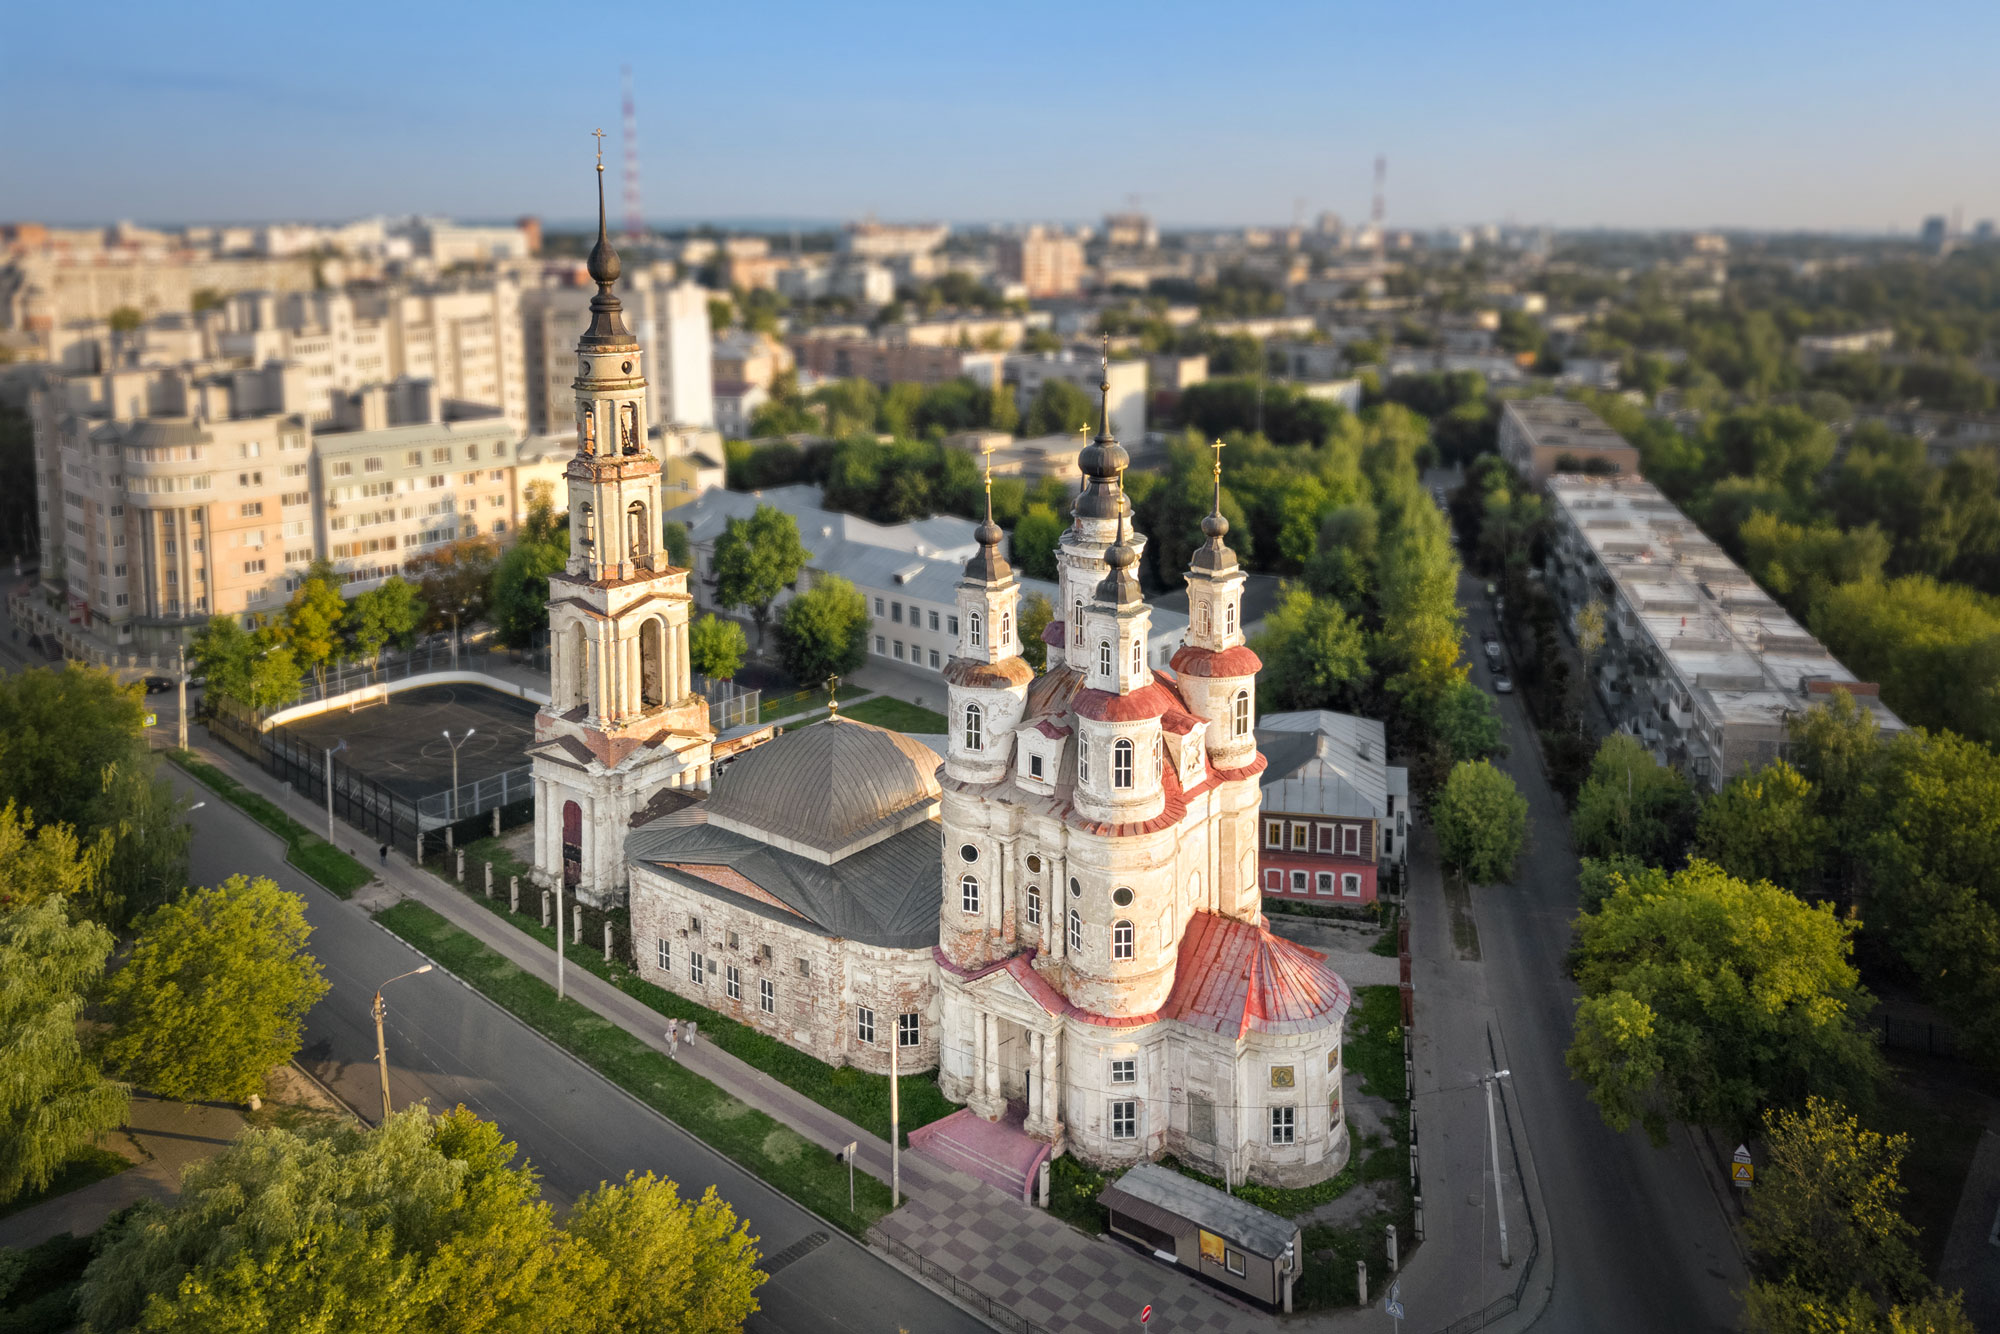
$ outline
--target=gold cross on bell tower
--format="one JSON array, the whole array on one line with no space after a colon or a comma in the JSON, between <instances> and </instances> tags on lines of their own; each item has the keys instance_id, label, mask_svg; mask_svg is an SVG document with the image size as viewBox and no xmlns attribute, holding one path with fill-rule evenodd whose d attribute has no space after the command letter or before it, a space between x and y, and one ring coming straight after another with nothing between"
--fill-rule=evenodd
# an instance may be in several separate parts
<instances>
[{"instance_id":1,"label":"gold cross on bell tower","mask_svg":"<svg viewBox=\"0 0 2000 1334\"><path fill-rule=\"evenodd\" d=\"M599 172L603 171L602 154L602 140L605 133L600 127L592 131L593 137L597 140L596 153L596 167Z\"/></svg>"},{"instance_id":2,"label":"gold cross on bell tower","mask_svg":"<svg viewBox=\"0 0 2000 1334\"><path fill-rule=\"evenodd\" d=\"M1213 440L1210 447L1213 452L1213 473L1219 484L1221 467L1220 462L1221 452L1226 446L1226 442L1218 438Z\"/></svg>"}]
</instances>

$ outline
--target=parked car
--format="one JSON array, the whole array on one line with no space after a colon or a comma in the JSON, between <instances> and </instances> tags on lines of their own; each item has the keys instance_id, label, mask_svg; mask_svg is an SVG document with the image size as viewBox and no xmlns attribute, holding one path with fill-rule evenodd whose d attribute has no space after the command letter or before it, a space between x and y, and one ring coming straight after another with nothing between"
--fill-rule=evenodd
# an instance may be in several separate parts
<instances>
[{"instance_id":1,"label":"parked car","mask_svg":"<svg viewBox=\"0 0 2000 1334\"><path fill-rule=\"evenodd\" d=\"M1497 694L1512 694L1514 687L1510 677L1502 672L1496 672L1493 683L1494 689Z\"/></svg>"},{"instance_id":2,"label":"parked car","mask_svg":"<svg viewBox=\"0 0 2000 1334\"><path fill-rule=\"evenodd\" d=\"M1497 669L1502 659L1502 648L1497 639L1489 638L1484 645L1484 651L1489 664Z\"/></svg>"},{"instance_id":3,"label":"parked car","mask_svg":"<svg viewBox=\"0 0 2000 1334\"><path fill-rule=\"evenodd\" d=\"M156 675L149 675L143 678L145 693L149 695L164 693L175 689L177 682L172 678Z\"/></svg>"}]
</instances>

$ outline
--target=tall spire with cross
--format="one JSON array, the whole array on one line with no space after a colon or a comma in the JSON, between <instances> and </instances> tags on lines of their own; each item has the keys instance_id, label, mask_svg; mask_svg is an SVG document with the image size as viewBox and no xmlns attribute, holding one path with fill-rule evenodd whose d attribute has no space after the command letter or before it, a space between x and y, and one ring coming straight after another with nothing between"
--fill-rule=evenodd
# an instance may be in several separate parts
<instances>
[{"instance_id":1,"label":"tall spire with cross","mask_svg":"<svg viewBox=\"0 0 2000 1334\"><path fill-rule=\"evenodd\" d=\"M1011 567L1000 551L1000 545L1006 535L992 516L992 455L994 448L989 446L981 451L984 455L985 519L973 532L980 549L968 561L964 571L968 577L989 585L995 584L1011 576Z\"/></svg>"},{"instance_id":2,"label":"tall spire with cross","mask_svg":"<svg viewBox=\"0 0 2000 1334\"><path fill-rule=\"evenodd\" d=\"M596 164L598 204L598 232L596 241L587 259L587 271L599 289L590 301L591 321L579 347L605 347L632 342L632 336L622 320L622 304L611 288L622 272L621 261L608 236L604 188L604 165L602 159L602 140L604 133L600 128L592 132L597 141Z\"/></svg>"},{"instance_id":3,"label":"tall spire with cross","mask_svg":"<svg viewBox=\"0 0 2000 1334\"><path fill-rule=\"evenodd\" d=\"M1112 433L1109 416L1108 332L1102 339L1100 369L1100 397L1098 435L1079 454L1078 467L1084 481L1074 512L1080 518L1111 519L1122 513L1125 507L1120 478L1129 461L1129 455Z\"/></svg>"},{"instance_id":4,"label":"tall spire with cross","mask_svg":"<svg viewBox=\"0 0 2000 1334\"><path fill-rule=\"evenodd\" d=\"M1210 446L1213 452L1213 491L1212 510L1201 522L1200 528L1207 540L1193 555L1191 565L1198 570L1217 572L1234 569L1237 563L1233 552L1223 540L1231 528L1221 509L1221 453L1226 443L1218 438Z\"/></svg>"}]
</instances>

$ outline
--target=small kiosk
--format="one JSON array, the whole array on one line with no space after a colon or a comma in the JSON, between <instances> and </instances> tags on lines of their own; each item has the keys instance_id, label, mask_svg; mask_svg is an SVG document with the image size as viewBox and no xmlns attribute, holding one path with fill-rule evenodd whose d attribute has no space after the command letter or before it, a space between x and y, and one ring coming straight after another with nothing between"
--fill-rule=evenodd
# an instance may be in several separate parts
<instances>
[{"instance_id":1,"label":"small kiosk","mask_svg":"<svg viewBox=\"0 0 2000 1334\"><path fill-rule=\"evenodd\" d=\"M1102 1190L1097 1200L1109 1211L1109 1228L1114 1235L1142 1246L1218 1285L1289 1313L1300 1251L1300 1232L1292 1222L1158 1164L1141 1163Z\"/></svg>"}]
</instances>

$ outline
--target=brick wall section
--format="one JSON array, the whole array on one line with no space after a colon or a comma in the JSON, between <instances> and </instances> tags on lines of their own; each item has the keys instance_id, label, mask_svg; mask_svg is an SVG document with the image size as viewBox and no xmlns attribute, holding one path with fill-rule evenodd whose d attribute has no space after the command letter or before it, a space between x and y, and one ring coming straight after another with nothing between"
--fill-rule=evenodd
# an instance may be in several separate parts
<instances>
[{"instance_id":1,"label":"brick wall section","mask_svg":"<svg viewBox=\"0 0 2000 1334\"><path fill-rule=\"evenodd\" d=\"M742 879L734 870L710 867L674 872L634 865L629 907L635 960L642 978L830 1063L887 1074L898 1014L919 1014L919 1043L899 1050L900 1072L915 1073L936 1068L939 1042L936 970L930 948L887 949L824 935L806 925L773 920L727 890L710 893L703 880ZM874 1043L861 1041L857 1013L862 1006L874 1011ZM760 982L773 984L774 1013L762 1010ZM701 982L694 981L691 958L698 950L705 962ZM739 996L728 995L728 970L738 969ZM746 892L762 899L770 897L745 881ZM668 967L660 967L660 942L666 943Z\"/></svg>"}]
</instances>

